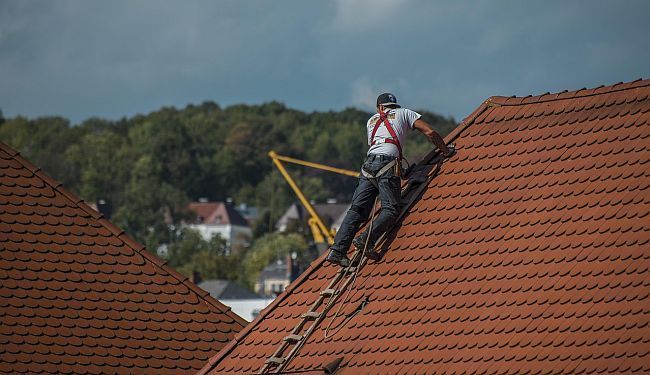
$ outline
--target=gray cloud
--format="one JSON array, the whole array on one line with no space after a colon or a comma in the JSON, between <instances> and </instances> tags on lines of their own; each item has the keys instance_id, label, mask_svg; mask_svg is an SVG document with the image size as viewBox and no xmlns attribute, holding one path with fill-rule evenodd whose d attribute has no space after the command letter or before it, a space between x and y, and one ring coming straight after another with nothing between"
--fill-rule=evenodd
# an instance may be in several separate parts
<instances>
[{"instance_id":1,"label":"gray cloud","mask_svg":"<svg viewBox=\"0 0 650 375\"><path fill-rule=\"evenodd\" d=\"M254 103L277 99L302 110L340 109L350 105L370 109L378 91L394 91L403 103L415 108L434 110L462 119L489 95L520 95L592 86L647 77L649 25L646 21L650 3L642 1L451 2L362 0L325 2L309 1L93 1L30 2L9 0L0 2L0 107L7 116L60 114L77 122L93 115L115 118L156 109L163 105L182 106L211 99L225 105L241 102Z\"/></svg>"}]
</instances>

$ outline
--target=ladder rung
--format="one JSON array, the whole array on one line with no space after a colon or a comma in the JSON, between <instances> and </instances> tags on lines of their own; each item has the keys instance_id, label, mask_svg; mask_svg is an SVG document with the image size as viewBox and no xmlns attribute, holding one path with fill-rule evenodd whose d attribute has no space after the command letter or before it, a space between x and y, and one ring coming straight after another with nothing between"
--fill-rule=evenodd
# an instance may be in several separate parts
<instances>
[{"instance_id":1,"label":"ladder rung","mask_svg":"<svg viewBox=\"0 0 650 375\"><path fill-rule=\"evenodd\" d=\"M342 273L349 273L351 274L355 272L356 271L356 267L352 266L350 266L346 268L341 267L339 272Z\"/></svg>"},{"instance_id":2,"label":"ladder rung","mask_svg":"<svg viewBox=\"0 0 650 375\"><path fill-rule=\"evenodd\" d=\"M275 364L279 365L283 363L285 360L285 358L273 357L269 357L265 362L265 363L270 364Z\"/></svg>"},{"instance_id":3,"label":"ladder rung","mask_svg":"<svg viewBox=\"0 0 650 375\"><path fill-rule=\"evenodd\" d=\"M338 292L334 289L328 288L329 289L322 290L320 294L323 296L331 296L337 293Z\"/></svg>"},{"instance_id":4,"label":"ladder rung","mask_svg":"<svg viewBox=\"0 0 650 375\"><path fill-rule=\"evenodd\" d=\"M301 316L302 319L314 320L318 318L320 315L320 313L313 311L309 311L311 312L303 313Z\"/></svg>"},{"instance_id":5,"label":"ladder rung","mask_svg":"<svg viewBox=\"0 0 650 375\"><path fill-rule=\"evenodd\" d=\"M299 341L302 340L303 336L295 334L292 334L285 337L284 336L284 341L291 342L293 342L294 343Z\"/></svg>"}]
</instances>

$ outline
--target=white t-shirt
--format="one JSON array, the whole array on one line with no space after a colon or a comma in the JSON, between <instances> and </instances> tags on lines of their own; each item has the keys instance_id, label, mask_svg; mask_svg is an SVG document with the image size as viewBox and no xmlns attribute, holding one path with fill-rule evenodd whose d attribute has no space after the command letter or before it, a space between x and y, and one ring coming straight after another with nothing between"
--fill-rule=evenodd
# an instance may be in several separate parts
<instances>
[{"instance_id":1,"label":"white t-shirt","mask_svg":"<svg viewBox=\"0 0 650 375\"><path fill-rule=\"evenodd\" d=\"M375 114L367 121L367 133L369 149L367 154L380 154L394 156L399 156L399 151L396 145L390 143L386 143L384 139L392 138L388 130L383 122L379 124L374 139L376 141L375 145L372 145L373 140L371 138L374 127L380 117L380 114ZM398 108L388 110L388 119L398 138L403 151L406 138L406 133L407 129L413 129L414 122L422 116L418 113L407 108Z\"/></svg>"}]
</instances>

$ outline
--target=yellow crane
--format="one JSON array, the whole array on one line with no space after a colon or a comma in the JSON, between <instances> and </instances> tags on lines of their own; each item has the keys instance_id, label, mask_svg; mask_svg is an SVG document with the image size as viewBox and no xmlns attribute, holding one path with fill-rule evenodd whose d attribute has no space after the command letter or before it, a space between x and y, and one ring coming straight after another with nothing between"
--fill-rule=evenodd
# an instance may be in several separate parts
<instances>
[{"instance_id":1,"label":"yellow crane","mask_svg":"<svg viewBox=\"0 0 650 375\"><path fill-rule=\"evenodd\" d=\"M327 171L353 177L359 177L359 173L354 171L333 167L317 163L305 161L278 154L272 150L267 154L271 159L291 188L310 215L308 222L314 239L317 244L322 243L333 244L334 240L335 232L329 229L325 224L309 201L305 196L296 183L286 170L282 162L290 163L309 167Z\"/></svg>"}]
</instances>

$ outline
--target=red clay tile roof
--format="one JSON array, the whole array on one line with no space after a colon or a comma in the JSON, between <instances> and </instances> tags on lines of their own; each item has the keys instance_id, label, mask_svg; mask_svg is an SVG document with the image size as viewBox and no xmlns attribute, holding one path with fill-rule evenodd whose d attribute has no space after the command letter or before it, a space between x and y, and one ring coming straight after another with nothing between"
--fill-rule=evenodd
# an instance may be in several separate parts
<instances>
[{"instance_id":1,"label":"red clay tile roof","mask_svg":"<svg viewBox=\"0 0 650 375\"><path fill-rule=\"evenodd\" d=\"M0 142L0 373L193 373L240 331L246 322L165 264L93 210L7 146Z\"/></svg>"},{"instance_id":2,"label":"red clay tile roof","mask_svg":"<svg viewBox=\"0 0 650 375\"><path fill-rule=\"evenodd\" d=\"M343 357L340 374L379 373L555 373L650 372L650 190L650 79L600 88L522 98L491 97L446 138L458 146L458 154L444 163L409 209L380 263L369 262L362 268L343 311L344 316L354 311L365 296L371 301L336 334L325 339L324 332L341 299L285 370L314 370L338 357ZM255 373L309 308L337 271L320 258L250 325L204 367L201 373Z\"/></svg>"},{"instance_id":3,"label":"red clay tile roof","mask_svg":"<svg viewBox=\"0 0 650 375\"><path fill-rule=\"evenodd\" d=\"M227 224L242 226L248 226L248 222L243 217L232 205L222 202L192 202L189 206L190 210L194 211L198 217L199 217L203 220L199 222L203 224L222 225L229 225Z\"/></svg>"}]
</instances>

